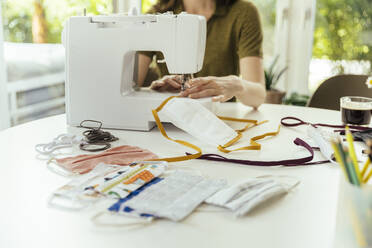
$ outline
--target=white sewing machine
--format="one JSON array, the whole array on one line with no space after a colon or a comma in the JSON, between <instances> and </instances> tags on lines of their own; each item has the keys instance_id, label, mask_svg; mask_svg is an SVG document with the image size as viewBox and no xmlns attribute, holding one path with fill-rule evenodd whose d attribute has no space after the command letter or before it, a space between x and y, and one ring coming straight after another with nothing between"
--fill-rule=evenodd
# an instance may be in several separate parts
<instances>
[{"instance_id":1,"label":"white sewing machine","mask_svg":"<svg viewBox=\"0 0 372 248\"><path fill-rule=\"evenodd\" d=\"M142 130L149 130L155 125L151 110L156 107L171 94L157 92L147 89L133 90L134 83L135 55L136 51L161 51L164 55L168 69L171 74L190 74L198 72L202 68L204 56L206 39L206 22L205 17L183 13L176 15L167 13L158 15L150 15L128 16L121 15L72 17L67 21L62 37L66 52L66 105L67 123L77 127L81 121L89 119L103 122L103 128ZM203 104L212 109L212 103L210 99L204 99Z\"/></svg>"}]
</instances>

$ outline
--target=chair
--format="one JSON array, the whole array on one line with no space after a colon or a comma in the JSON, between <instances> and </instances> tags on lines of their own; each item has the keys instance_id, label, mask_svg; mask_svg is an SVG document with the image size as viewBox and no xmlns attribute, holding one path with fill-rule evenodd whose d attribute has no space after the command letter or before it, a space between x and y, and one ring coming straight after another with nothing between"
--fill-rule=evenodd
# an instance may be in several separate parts
<instances>
[{"instance_id":1,"label":"chair","mask_svg":"<svg viewBox=\"0 0 372 248\"><path fill-rule=\"evenodd\" d=\"M372 97L372 89L369 89L365 83L368 77L369 76L363 75L337 75L326 80L322 83L314 93L310 99L307 105L308 107L323 108L333 110L340 110L340 98L344 96L355 96Z\"/></svg>"}]
</instances>

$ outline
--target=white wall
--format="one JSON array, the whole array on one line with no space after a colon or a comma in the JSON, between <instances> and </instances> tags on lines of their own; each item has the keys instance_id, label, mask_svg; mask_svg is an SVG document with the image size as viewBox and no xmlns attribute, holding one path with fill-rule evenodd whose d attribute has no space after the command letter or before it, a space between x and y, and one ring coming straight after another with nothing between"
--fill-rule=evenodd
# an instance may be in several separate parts
<instances>
[{"instance_id":1,"label":"white wall","mask_svg":"<svg viewBox=\"0 0 372 248\"><path fill-rule=\"evenodd\" d=\"M1 1L0 4L0 130L4 129L10 126L10 120L8 104L8 97L6 83L7 83L5 63L4 62L4 56L3 35L3 28L2 19L1 12L2 14L1 5Z\"/></svg>"}]
</instances>

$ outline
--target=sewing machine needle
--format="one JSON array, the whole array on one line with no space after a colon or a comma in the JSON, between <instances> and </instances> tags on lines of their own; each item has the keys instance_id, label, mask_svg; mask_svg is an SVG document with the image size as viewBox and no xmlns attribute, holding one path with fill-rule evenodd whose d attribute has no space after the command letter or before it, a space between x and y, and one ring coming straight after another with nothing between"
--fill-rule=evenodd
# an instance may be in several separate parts
<instances>
[{"instance_id":1,"label":"sewing machine needle","mask_svg":"<svg viewBox=\"0 0 372 248\"><path fill-rule=\"evenodd\" d=\"M186 75L182 74L184 75L181 75L181 92L185 91L185 85L186 79Z\"/></svg>"},{"instance_id":2,"label":"sewing machine needle","mask_svg":"<svg viewBox=\"0 0 372 248\"><path fill-rule=\"evenodd\" d=\"M183 74L181 77L181 82L182 80L181 87L181 91L185 91L186 89L186 82L187 82L192 79L193 79L193 74Z\"/></svg>"}]
</instances>

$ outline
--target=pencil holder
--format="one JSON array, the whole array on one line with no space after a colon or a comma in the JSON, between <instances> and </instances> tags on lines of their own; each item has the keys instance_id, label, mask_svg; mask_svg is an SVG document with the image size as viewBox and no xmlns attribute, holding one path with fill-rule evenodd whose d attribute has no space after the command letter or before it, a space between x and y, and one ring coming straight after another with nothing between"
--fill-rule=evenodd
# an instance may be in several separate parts
<instances>
[{"instance_id":1,"label":"pencil holder","mask_svg":"<svg viewBox=\"0 0 372 248\"><path fill-rule=\"evenodd\" d=\"M359 247L368 248L372 248L372 185L363 185L361 188L347 182L343 174L340 180L337 216L335 236L334 244L333 248L354 248Z\"/></svg>"}]
</instances>

